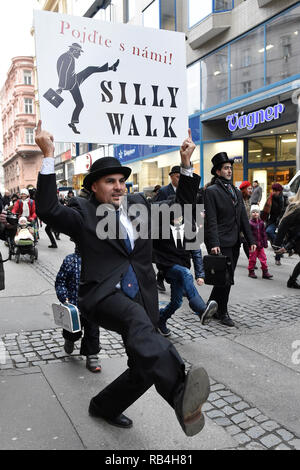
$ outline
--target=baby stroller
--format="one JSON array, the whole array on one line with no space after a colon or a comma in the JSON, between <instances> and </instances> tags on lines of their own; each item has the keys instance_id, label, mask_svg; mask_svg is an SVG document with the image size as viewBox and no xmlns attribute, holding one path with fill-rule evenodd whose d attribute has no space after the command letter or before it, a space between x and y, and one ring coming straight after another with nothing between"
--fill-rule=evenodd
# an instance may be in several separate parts
<instances>
[{"instance_id":1,"label":"baby stroller","mask_svg":"<svg viewBox=\"0 0 300 470\"><path fill-rule=\"evenodd\" d=\"M18 227L17 233L14 239L15 249L15 259L18 264L20 260L20 255L24 255L28 254L30 257L30 262L33 263L38 257L38 251L35 245L35 240L34 231L32 227L28 222L26 217L20 217Z\"/></svg>"},{"instance_id":2,"label":"baby stroller","mask_svg":"<svg viewBox=\"0 0 300 470\"><path fill-rule=\"evenodd\" d=\"M14 214L9 211L7 211L7 224L5 228L5 233L4 231L6 244L8 247L8 258L10 261L15 254L15 249L14 238L16 234L17 230L18 220L18 215Z\"/></svg>"}]
</instances>

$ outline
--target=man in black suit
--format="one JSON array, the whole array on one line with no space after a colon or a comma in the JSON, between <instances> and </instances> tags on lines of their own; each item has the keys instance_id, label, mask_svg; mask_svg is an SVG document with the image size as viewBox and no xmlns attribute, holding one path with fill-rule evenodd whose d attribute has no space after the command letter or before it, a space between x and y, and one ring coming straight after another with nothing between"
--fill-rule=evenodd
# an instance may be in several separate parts
<instances>
[{"instance_id":1,"label":"man in black suit","mask_svg":"<svg viewBox=\"0 0 300 470\"><path fill-rule=\"evenodd\" d=\"M228 303L231 286L234 282L234 273L239 255L241 241L239 232L243 232L247 242L253 252L256 248L253 239L248 219L241 192L235 188L232 182L232 170L233 160L230 160L226 152L220 152L212 158L213 167L211 172L214 176L210 184L206 189L204 195L205 216L204 231L204 239L208 253L217 255L221 253L229 258L231 262L231 284L227 286L214 286L210 296L210 300L214 300L219 304L218 313L214 316L219 319L222 324L232 327L234 324L228 313Z\"/></svg>"},{"instance_id":2,"label":"man in black suit","mask_svg":"<svg viewBox=\"0 0 300 470\"><path fill-rule=\"evenodd\" d=\"M180 174L180 167L181 166L177 165L172 167L169 174L171 181L169 185L161 187L156 196L153 200L155 202L165 201L175 197L176 192L178 185ZM166 290L164 283L164 272L158 269L157 276L157 287L160 292L165 292Z\"/></svg>"},{"instance_id":3,"label":"man in black suit","mask_svg":"<svg viewBox=\"0 0 300 470\"><path fill-rule=\"evenodd\" d=\"M104 72L111 70L116 71L119 64L119 59L110 68L107 63L100 67L96 66L90 66L76 74L75 71L75 59L78 59L83 51L82 47L78 43L74 43L69 46L69 50L60 56L57 61L57 71L59 79L58 89L56 90L58 94L61 94L63 90L69 90L75 102L76 106L72 115L71 122L67 125L77 134L81 133L76 129L76 124L79 123L79 116L84 106L80 90L81 84L90 76L95 73Z\"/></svg>"},{"instance_id":4,"label":"man in black suit","mask_svg":"<svg viewBox=\"0 0 300 470\"><path fill-rule=\"evenodd\" d=\"M113 425L124 428L132 427L132 421L122 413L154 384L158 392L175 410L177 418L186 435L193 436L204 427L204 417L200 409L209 395L209 381L206 371L201 367L194 367L185 375L184 363L173 345L155 330L158 320L158 299L152 260L151 219L151 206L142 194L127 195L127 212L125 206L126 179L130 176L130 168L122 166L117 159L110 157L101 158L94 163L84 181L84 187L92 192L89 199L73 198L68 206L59 205L56 195L53 136L42 129L39 121L36 137L36 141L45 157L38 180L36 200L38 216L61 232L72 237L81 252L82 264L78 306L82 315L99 326L116 332L122 336L128 359L128 369L90 401L89 411L92 415L103 419ZM190 159L195 147L190 134L181 147L181 173L177 193L177 200L181 205L194 202L194 194L199 185L199 179L193 177L190 165ZM130 216L137 203L141 215L140 227L147 228L145 237L137 237ZM116 236L117 231L109 232L114 220L123 238ZM103 225L107 217L111 219L111 224ZM108 232L103 232L102 227L107 227Z\"/></svg>"}]
</instances>

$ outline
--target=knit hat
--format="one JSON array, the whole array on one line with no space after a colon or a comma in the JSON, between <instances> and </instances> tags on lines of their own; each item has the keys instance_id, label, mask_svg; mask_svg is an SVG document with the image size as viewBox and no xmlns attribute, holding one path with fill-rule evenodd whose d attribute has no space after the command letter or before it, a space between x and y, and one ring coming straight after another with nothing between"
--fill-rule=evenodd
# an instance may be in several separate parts
<instances>
[{"instance_id":1,"label":"knit hat","mask_svg":"<svg viewBox=\"0 0 300 470\"><path fill-rule=\"evenodd\" d=\"M26 188L22 188L24 189L21 189L20 193L21 195L24 194L27 196L29 196L29 192Z\"/></svg>"},{"instance_id":2,"label":"knit hat","mask_svg":"<svg viewBox=\"0 0 300 470\"><path fill-rule=\"evenodd\" d=\"M251 186L251 183L248 181L244 181L240 184L239 189L242 190Z\"/></svg>"},{"instance_id":3,"label":"knit hat","mask_svg":"<svg viewBox=\"0 0 300 470\"><path fill-rule=\"evenodd\" d=\"M260 213L260 209L258 205L252 205L250 210L250 214L251 213L255 211L259 213Z\"/></svg>"},{"instance_id":4,"label":"knit hat","mask_svg":"<svg viewBox=\"0 0 300 470\"><path fill-rule=\"evenodd\" d=\"M283 191L283 188L281 184L279 183L273 183L272 186L272 190L277 191Z\"/></svg>"}]
</instances>

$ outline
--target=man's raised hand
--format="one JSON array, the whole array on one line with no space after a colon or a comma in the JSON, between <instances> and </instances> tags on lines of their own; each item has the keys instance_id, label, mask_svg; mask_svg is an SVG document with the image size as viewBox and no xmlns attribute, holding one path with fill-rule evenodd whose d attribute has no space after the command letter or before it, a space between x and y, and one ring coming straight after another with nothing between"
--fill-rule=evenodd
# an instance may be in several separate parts
<instances>
[{"instance_id":1,"label":"man's raised hand","mask_svg":"<svg viewBox=\"0 0 300 470\"><path fill-rule=\"evenodd\" d=\"M188 138L185 139L182 144L181 149L180 147L181 162L184 167L189 167L190 165L190 160L193 152L196 146L193 141L192 138L191 129L188 129Z\"/></svg>"},{"instance_id":2,"label":"man's raised hand","mask_svg":"<svg viewBox=\"0 0 300 470\"><path fill-rule=\"evenodd\" d=\"M41 150L45 158L46 157L54 157L54 140L53 135L46 131L42 130L41 126L42 124L41 120L39 120L35 136L35 141Z\"/></svg>"}]
</instances>

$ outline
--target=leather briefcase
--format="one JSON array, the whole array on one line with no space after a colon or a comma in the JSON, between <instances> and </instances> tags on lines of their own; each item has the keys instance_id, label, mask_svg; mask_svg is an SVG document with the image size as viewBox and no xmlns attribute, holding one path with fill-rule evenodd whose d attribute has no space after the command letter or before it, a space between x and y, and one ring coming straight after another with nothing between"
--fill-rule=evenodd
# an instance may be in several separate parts
<instances>
[{"instance_id":1,"label":"leather briefcase","mask_svg":"<svg viewBox=\"0 0 300 470\"><path fill-rule=\"evenodd\" d=\"M225 256L220 254L221 255L205 255L203 258L203 262L205 274L205 284L217 286L222 286L231 285L232 283L231 266L231 262L229 258Z\"/></svg>"},{"instance_id":2,"label":"leather briefcase","mask_svg":"<svg viewBox=\"0 0 300 470\"><path fill-rule=\"evenodd\" d=\"M64 100L58 93L51 88L42 96L44 97L54 106L55 106L57 109L60 105Z\"/></svg>"}]
</instances>

